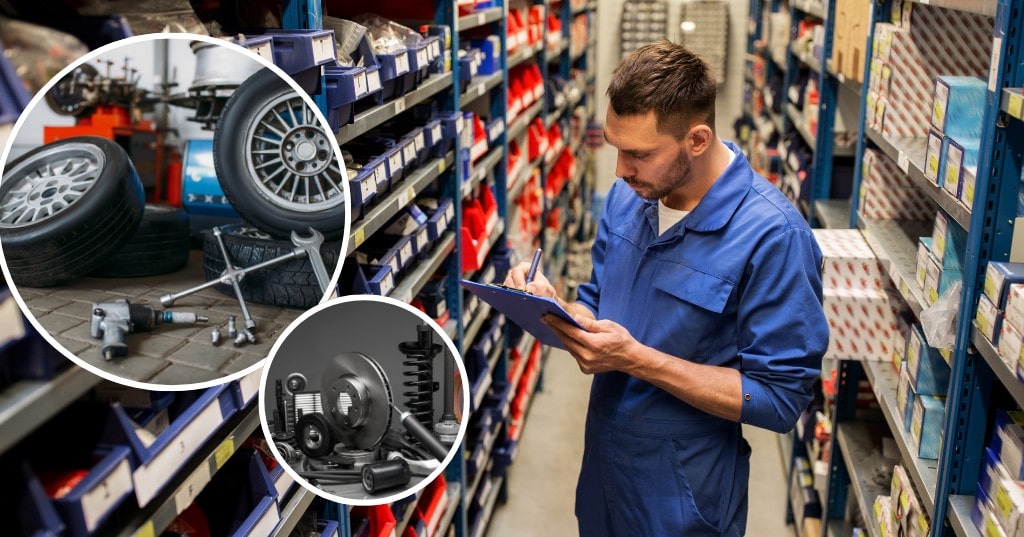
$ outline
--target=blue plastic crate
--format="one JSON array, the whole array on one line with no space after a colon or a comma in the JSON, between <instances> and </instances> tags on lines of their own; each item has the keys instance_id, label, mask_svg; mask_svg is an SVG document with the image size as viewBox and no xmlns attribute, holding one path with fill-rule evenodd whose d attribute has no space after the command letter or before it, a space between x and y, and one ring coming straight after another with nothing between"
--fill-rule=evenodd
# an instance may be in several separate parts
<instances>
[{"instance_id":1,"label":"blue plastic crate","mask_svg":"<svg viewBox=\"0 0 1024 537\"><path fill-rule=\"evenodd\" d=\"M35 537L57 537L65 534L65 526L37 478L31 471L25 461L11 461L0 466L4 478L0 485L0 495L6 500L0 512L5 521L4 527L11 531L16 528L24 535Z\"/></svg>"},{"instance_id":2,"label":"blue plastic crate","mask_svg":"<svg viewBox=\"0 0 1024 537\"><path fill-rule=\"evenodd\" d=\"M329 110L328 119L333 131L337 131L342 126L352 123L354 119L354 103L368 94L366 71L363 67L346 67L328 66L324 68L325 93L327 104Z\"/></svg>"},{"instance_id":3,"label":"blue plastic crate","mask_svg":"<svg viewBox=\"0 0 1024 537\"><path fill-rule=\"evenodd\" d=\"M274 63L294 78L305 91L311 94L317 93L322 70L318 67L326 65L336 65L334 34L332 30L296 30L275 29L265 31L263 35L271 36L273 44Z\"/></svg>"},{"instance_id":4,"label":"blue plastic crate","mask_svg":"<svg viewBox=\"0 0 1024 537\"><path fill-rule=\"evenodd\" d=\"M376 53L376 57L379 63L383 97L385 101L402 95L410 89L406 87L406 80L405 75L410 72L409 58L407 49L403 48L390 53Z\"/></svg>"},{"instance_id":5,"label":"blue plastic crate","mask_svg":"<svg viewBox=\"0 0 1024 537\"><path fill-rule=\"evenodd\" d=\"M426 136L423 127L415 127L402 137L402 142L412 142L412 165L414 168L423 165L426 161L428 156L429 150L426 143ZM406 166L410 166L408 157L406 160Z\"/></svg>"},{"instance_id":6,"label":"blue plastic crate","mask_svg":"<svg viewBox=\"0 0 1024 537\"><path fill-rule=\"evenodd\" d=\"M371 206L375 200L377 192L377 181L374 172L376 167L364 166L356 173L355 177L349 179L349 186L351 201L351 209L350 213L354 219L361 218L365 212L365 210Z\"/></svg>"},{"instance_id":7,"label":"blue plastic crate","mask_svg":"<svg viewBox=\"0 0 1024 537\"><path fill-rule=\"evenodd\" d=\"M463 112L445 112L435 118L439 120L441 124L441 138L440 143L435 143L431 153L434 157L442 157L452 150L456 140L463 130Z\"/></svg>"},{"instance_id":8,"label":"blue plastic crate","mask_svg":"<svg viewBox=\"0 0 1024 537\"><path fill-rule=\"evenodd\" d=\"M275 59L274 54L273 40L271 36L265 35L255 35L251 36L241 35L233 40L234 43L244 48L273 63Z\"/></svg>"},{"instance_id":9,"label":"blue plastic crate","mask_svg":"<svg viewBox=\"0 0 1024 537\"><path fill-rule=\"evenodd\" d=\"M423 125L422 130L424 136L424 140L428 155L433 152L434 147L442 142L442 131L440 119L430 119Z\"/></svg>"},{"instance_id":10,"label":"blue plastic crate","mask_svg":"<svg viewBox=\"0 0 1024 537\"><path fill-rule=\"evenodd\" d=\"M395 276L390 265L386 264L384 265L368 265L360 266L357 272L357 282L361 282L363 288L358 292L365 292L380 296L388 296L393 290L395 286Z\"/></svg>"}]
</instances>

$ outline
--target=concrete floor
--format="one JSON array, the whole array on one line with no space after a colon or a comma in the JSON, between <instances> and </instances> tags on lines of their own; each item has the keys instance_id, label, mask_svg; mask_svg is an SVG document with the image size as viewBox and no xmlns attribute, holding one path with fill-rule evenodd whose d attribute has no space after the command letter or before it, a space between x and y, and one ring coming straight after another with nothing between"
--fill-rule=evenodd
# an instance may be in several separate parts
<instances>
[{"instance_id":1,"label":"concrete floor","mask_svg":"<svg viewBox=\"0 0 1024 537\"><path fill-rule=\"evenodd\" d=\"M127 338L129 356L106 361L101 354L102 340L90 337L91 303L126 298L132 303L146 303L162 310L159 296L190 288L204 282L202 271L203 259L201 250L192 250L187 267L173 274L139 278L82 278L68 285L48 288L16 287L30 312L56 341L80 360L118 378L161 385L182 385L216 380L241 371L264 359L283 330L301 314L303 310L259 305L246 301L250 312L257 324L257 342L236 347L226 338L226 326L229 315L236 315L239 329L244 326L238 304L234 297L209 288L181 299L170 309L209 316L209 322L195 325L158 325L152 332L131 334ZM210 332L214 326L220 326L223 342L216 348L210 342Z\"/></svg>"},{"instance_id":2,"label":"concrete floor","mask_svg":"<svg viewBox=\"0 0 1024 537\"><path fill-rule=\"evenodd\" d=\"M508 470L508 502L496 508L487 535L494 537L517 537L525 535L550 535L569 536L578 534L574 512L575 487L582 455L583 427L591 377L581 374L574 360L565 351L554 349L544 368L544 390L537 393L528 414L516 462ZM785 525L786 493L786 480L779 451L777 435L766 430L746 426L743 433L752 447L748 533L766 537L789 537L794 535L794 527Z\"/></svg>"}]
</instances>

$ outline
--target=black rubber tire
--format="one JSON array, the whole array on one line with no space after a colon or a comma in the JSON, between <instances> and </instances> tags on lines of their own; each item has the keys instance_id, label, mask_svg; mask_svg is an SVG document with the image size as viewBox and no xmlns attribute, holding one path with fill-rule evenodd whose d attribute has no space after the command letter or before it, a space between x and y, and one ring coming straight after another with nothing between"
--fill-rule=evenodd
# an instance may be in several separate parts
<instances>
[{"instance_id":1,"label":"black rubber tire","mask_svg":"<svg viewBox=\"0 0 1024 537\"><path fill-rule=\"evenodd\" d=\"M289 175L291 168L285 168L282 157L280 166L267 162L279 158L279 154L253 155L251 151L257 131L267 135L267 131L258 131L264 108L282 99L301 99L292 88L272 71L263 68L242 83L234 92L224 107L214 135L214 166L224 193L230 202L247 222L277 238L287 238L292 230L308 234L307 227L313 227L329 239L341 239L347 219L348 200L345 195L343 173L328 141L335 135L327 131L310 113L311 121L300 120L295 122L304 126L303 131L315 132L319 147L309 162L326 163L325 175L333 175L325 187L319 181L320 189L315 189L308 183L295 182L287 184L303 184L298 202L292 203L268 191L276 187L274 182ZM284 167L284 174L270 178L256 176L256 169L272 170ZM317 197L320 191L326 192L325 198L311 203L308 196ZM287 130L283 124L274 123L275 128ZM274 134L269 134L275 139L283 139ZM297 164L306 167L306 160ZM282 192L293 190L282 187ZM264 143L268 148L276 146ZM306 187L312 192L306 194Z\"/></svg>"},{"instance_id":2,"label":"black rubber tire","mask_svg":"<svg viewBox=\"0 0 1024 537\"><path fill-rule=\"evenodd\" d=\"M314 458L322 457L331 453L334 445L332 430L330 424L327 419L323 414L315 413L310 414L306 414L300 417L296 425L296 439L299 449L309 457ZM320 441L315 443L309 441L307 430L315 430L320 437Z\"/></svg>"},{"instance_id":3,"label":"black rubber tire","mask_svg":"<svg viewBox=\"0 0 1024 537\"><path fill-rule=\"evenodd\" d=\"M142 220L135 232L121 248L110 256L91 276L117 278L141 277L168 274L180 270L187 264L191 245L191 233L188 215L184 210L172 207L146 204Z\"/></svg>"},{"instance_id":4,"label":"black rubber tire","mask_svg":"<svg viewBox=\"0 0 1024 537\"><path fill-rule=\"evenodd\" d=\"M305 256L290 260L247 274L240 284L243 296L247 301L272 306L308 309L318 304L323 295L309 261ZM236 267L246 267L284 255L296 248L291 242L274 239L250 226L236 225L221 226L222 239ZM215 237L210 230L204 233L203 247L204 261L204 275L207 281L216 280L225 269L225 264ZM341 244L337 241L329 241L321 246L321 256L330 274L332 274L340 257ZM229 296L234 296L233 289L229 285L217 284L216 289Z\"/></svg>"},{"instance_id":5,"label":"black rubber tire","mask_svg":"<svg viewBox=\"0 0 1024 537\"><path fill-rule=\"evenodd\" d=\"M97 170L91 187L63 208L40 220L33 217L26 223L18 223L6 207L0 214L0 239L12 278L15 284L36 287L52 286L89 274L125 243L135 230L142 218L144 203L143 187L127 153L113 141L95 137L75 137L42 146L9 163L0 182L0 203L14 203L18 209L26 205L15 200L17 187L27 181L26 177L46 173L53 177L58 177L49 166L74 157L96 159ZM39 196L53 199L52 188L48 188ZM70 172L64 168L65 177Z\"/></svg>"}]
</instances>

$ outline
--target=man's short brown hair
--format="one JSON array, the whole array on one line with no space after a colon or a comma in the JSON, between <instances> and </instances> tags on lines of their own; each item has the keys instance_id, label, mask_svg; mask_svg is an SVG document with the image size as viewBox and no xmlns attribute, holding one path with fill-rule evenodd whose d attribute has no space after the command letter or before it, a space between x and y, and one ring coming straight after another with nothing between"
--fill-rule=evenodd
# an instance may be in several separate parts
<instances>
[{"instance_id":1,"label":"man's short brown hair","mask_svg":"<svg viewBox=\"0 0 1024 537\"><path fill-rule=\"evenodd\" d=\"M692 125L705 122L714 131L716 81L709 65L699 56L664 38L636 50L621 61L614 71L607 92L613 110L617 115L631 116L642 115L655 111L659 132L667 132L678 139L683 137Z\"/></svg>"}]
</instances>

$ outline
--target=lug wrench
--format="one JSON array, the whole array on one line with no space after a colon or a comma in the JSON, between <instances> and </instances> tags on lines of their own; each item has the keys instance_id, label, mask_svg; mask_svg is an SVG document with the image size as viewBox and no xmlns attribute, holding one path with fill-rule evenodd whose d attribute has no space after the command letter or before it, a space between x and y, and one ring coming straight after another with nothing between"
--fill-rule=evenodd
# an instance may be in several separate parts
<instances>
[{"instance_id":1,"label":"lug wrench","mask_svg":"<svg viewBox=\"0 0 1024 537\"><path fill-rule=\"evenodd\" d=\"M330 276L324 263L320 253L320 248L324 240L324 236L314 228L308 227L311 234L309 237L303 237L293 230L290 237L293 245L304 250L306 254L317 280L322 293L326 293L330 283Z\"/></svg>"},{"instance_id":2,"label":"lug wrench","mask_svg":"<svg viewBox=\"0 0 1024 537\"><path fill-rule=\"evenodd\" d=\"M257 264L249 267L239 268L235 266L223 242L222 233L219 227L214 227L213 232L225 262L225 268L218 278L180 292L160 296L160 302L165 307L170 307L179 299L218 284L227 284L232 286L244 318L245 327L250 330L255 329L256 325L247 307L240 288L239 283L247 274L288 260L307 255L307 251L302 248L296 248L286 254Z\"/></svg>"}]
</instances>

